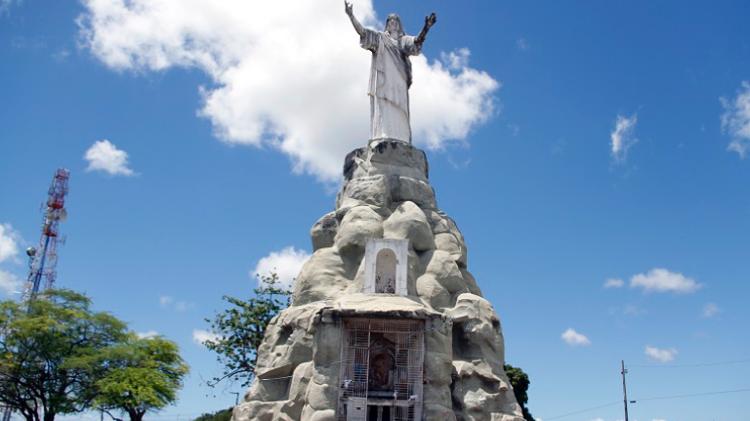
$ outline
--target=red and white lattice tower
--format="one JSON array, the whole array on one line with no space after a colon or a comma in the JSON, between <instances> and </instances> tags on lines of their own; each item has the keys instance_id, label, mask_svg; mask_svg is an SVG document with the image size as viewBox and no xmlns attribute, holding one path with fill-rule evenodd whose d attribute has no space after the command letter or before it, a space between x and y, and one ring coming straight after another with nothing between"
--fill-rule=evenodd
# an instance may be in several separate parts
<instances>
[{"instance_id":1,"label":"red and white lattice tower","mask_svg":"<svg viewBox=\"0 0 750 421\"><path fill-rule=\"evenodd\" d=\"M49 189L43 221L41 237L38 248L29 247L26 252L30 259L30 268L28 278L22 299L25 303L34 299L42 286L46 289L52 287L56 277L57 245L60 238L59 223L66 218L65 197L68 192L68 183L70 172L66 169L59 167L56 171ZM11 421L12 408L6 406L3 412L2 421Z\"/></svg>"},{"instance_id":2,"label":"red and white lattice tower","mask_svg":"<svg viewBox=\"0 0 750 421\"><path fill-rule=\"evenodd\" d=\"M53 287L56 277L57 245L60 238L59 223L66 218L65 199L68 189L68 184L70 173L67 169L60 168L56 171L49 189L43 221L41 237L38 248L31 247L26 251L30 258L30 269L24 296L25 300L34 299L37 293L41 290Z\"/></svg>"}]
</instances>

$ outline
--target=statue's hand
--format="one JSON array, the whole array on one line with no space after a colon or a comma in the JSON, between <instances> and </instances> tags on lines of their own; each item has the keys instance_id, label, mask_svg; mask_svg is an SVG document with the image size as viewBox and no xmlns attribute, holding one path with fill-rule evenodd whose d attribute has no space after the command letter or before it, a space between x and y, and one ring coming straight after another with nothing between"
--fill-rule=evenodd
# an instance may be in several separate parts
<instances>
[{"instance_id":1,"label":"statue's hand","mask_svg":"<svg viewBox=\"0 0 750 421\"><path fill-rule=\"evenodd\" d=\"M346 0L344 1L345 5L345 11L347 15L352 16L353 12L353 4Z\"/></svg>"},{"instance_id":2,"label":"statue's hand","mask_svg":"<svg viewBox=\"0 0 750 421\"><path fill-rule=\"evenodd\" d=\"M434 12L427 16L425 18L425 26L428 28L432 27L436 22L437 20L436 15Z\"/></svg>"}]
</instances>

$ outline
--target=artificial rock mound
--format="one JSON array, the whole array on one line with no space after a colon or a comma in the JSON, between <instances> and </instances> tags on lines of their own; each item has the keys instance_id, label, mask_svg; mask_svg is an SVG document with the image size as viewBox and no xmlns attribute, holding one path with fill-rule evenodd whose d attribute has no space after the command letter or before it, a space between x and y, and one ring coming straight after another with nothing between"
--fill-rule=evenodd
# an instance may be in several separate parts
<instances>
[{"instance_id":1,"label":"artificial rock mound","mask_svg":"<svg viewBox=\"0 0 750 421\"><path fill-rule=\"evenodd\" d=\"M348 154L344 164L344 183L336 199L336 209L320 218L310 230L314 252L295 280L292 305L272 321L260 349L255 381L232 415L235 421L307 420L314 421L353 420L395 420L524 421L504 370L504 347L500 321L467 269L467 250L464 238L453 220L437 208L435 194L428 181L428 165L425 153L401 141L379 140Z\"/></svg>"}]
</instances>

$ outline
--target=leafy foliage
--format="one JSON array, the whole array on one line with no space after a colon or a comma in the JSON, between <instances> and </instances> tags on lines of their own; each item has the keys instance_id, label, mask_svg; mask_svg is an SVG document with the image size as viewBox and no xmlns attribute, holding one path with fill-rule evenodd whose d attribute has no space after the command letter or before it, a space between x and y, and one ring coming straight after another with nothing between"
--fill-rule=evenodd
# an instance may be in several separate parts
<instances>
[{"instance_id":1,"label":"leafy foliage","mask_svg":"<svg viewBox=\"0 0 750 421\"><path fill-rule=\"evenodd\" d=\"M178 347L175 343L160 337L140 338L132 334L128 340L109 348L103 353L101 363L107 370L96 383L97 396L95 400L96 406L110 414L114 411L127 413L132 421L140 421L148 411L162 408L176 401L178 391L182 385L182 379L188 372L188 368L180 356Z\"/></svg>"},{"instance_id":2,"label":"leafy foliage","mask_svg":"<svg viewBox=\"0 0 750 421\"><path fill-rule=\"evenodd\" d=\"M231 421L232 409L234 408L227 408L229 409L220 410L216 412L212 413L207 413L202 415L193 421Z\"/></svg>"},{"instance_id":3,"label":"leafy foliage","mask_svg":"<svg viewBox=\"0 0 750 421\"><path fill-rule=\"evenodd\" d=\"M530 383L529 377L522 369L506 364L504 367L506 373L511 383L516 400L522 408L523 412L523 416L526 421L535 421L533 417L526 406L528 399L528 390Z\"/></svg>"},{"instance_id":4,"label":"leafy foliage","mask_svg":"<svg viewBox=\"0 0 750 421\"><path fill-rule=\"evenodd\" d=\"M129 414L131 420L139 421L147 411L160 408L174 402L187 368L180 356L177 345L163 338L141 339L128 331L125 323L105 312L93 312L90 298L76 292L64 289L43 291L35 300L22 304L12 301L0 301L0 404L11 406L28 421L53 421L57 414L78 413L95 408L107 411L115 410Z\"/></svg>"},{"instance_id":5,"label":"leafy foliage","mask_svg":"<svg viewBox=\"0 0 750 421\"><path fill-rule=\"evenodd\" d=\"M225 379L241 380L243 386L249 386L254 376L258 349L264 337L268 324L278 313L289 305L290 292L280 285L277 274L273 273L267 275L259 275L260 281L259 287L254 290L254 296L247 300L226 296L222 298L233 306L215 315L214 319L206 319L217 338L203 342L207 348L217 353L217 359L225 367L222 376L213 379L209 384L214 385Z\"/></svg>"},{"instance_id":6,"label":"leafy foliage","mask_svg":"<svg viewBox=\"0 0 750 421\"><path fill-rule=\"evenodd\" d=\"M53 421L56 415L82 412L90 407L95 396L95 383L101 370L96 364L102 351L127 337L125 324L108 313L92 311L90 298L70 290L47 290L25 306L13 301L0 302L0 403L14 407L28 421Z\"/></svg>"}]
</instances>

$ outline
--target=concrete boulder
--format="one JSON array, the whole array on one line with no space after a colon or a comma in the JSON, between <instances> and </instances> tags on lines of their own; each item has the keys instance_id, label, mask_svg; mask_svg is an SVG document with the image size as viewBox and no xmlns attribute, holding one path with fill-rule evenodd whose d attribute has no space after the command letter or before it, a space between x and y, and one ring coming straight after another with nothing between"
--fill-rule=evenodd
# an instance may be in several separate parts
<instances>
[{"instance_id":1,"label":"concrete boulder","mask_svg":"<svg viewBox=\"0 0 750 421\"><path fill-rule=\"evenodd\" d=\"M414 202L407 201L400 204L383 224L383 232L384 238L401 239L408 239L412 247L417 251L422 251L434 249L435 245L433 234L429 224L423 211Z\"/></svg>"},{"instance_id":2,"label":"concrete boulder","mask_svg":"<svg viewBox=\"0 0 750 421\"><path fill-rule=\"evenodd\" d=\"M338 226L338 221L335 212L330 212L319 219L313 226L310 233L312 242L313 251L323 248L325 248L333 246Z\"/></svg>"},{"instance_id":3,"label":"concrete boulder","mask_svg":"<svg viewBox=\"0 0 750 421\"><path fill-rule=\"evenodd\" d=\"M376 175L352 179L346 183L339 197L339 207L344 207L353 200L359 204L367 204L380 207L387 207L390 205L392 192L388 177L383 175Z\"/></svg>"},{"instance_id":4,"label":"concrete boulder","mask_svg":"<svg viewBox=\"0 0 750 421\"><path fill-rule=\"evenodd\" d=\"M330 299L346 289L349 283L350 270L347 264L342 258L336 247L330 247L315 251L305 264L295 281L292 298L295 305L300 305L322 300Z\"/></svg>"},{"instance_id":5,"label":"concrete boulder","mask_svg":"<svg viewBox=\"0 0 750 421\"><path fill-rule=\"evenodd\" d=\"M427 261L425 273L433 276L448 293L453 294L457 292L468 292L467 286L463 279L460 269L448 251L438 250L434 250L422 256Z\"/></svg>"},{"instance_id":6,"label":"concrete boulder","mask_svg":"<svg viewBox=\"0 0 750 421\"><path fill-rule=\"evenodd\" d=\"M338 249L345 253L353 249L359 251L363 252L368 239L373 238L383 238L383 224L382 217L369 206L357 206L348 210L341 221L334 242Z\"/></svg>"}]
</instances>

